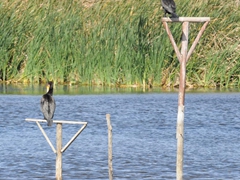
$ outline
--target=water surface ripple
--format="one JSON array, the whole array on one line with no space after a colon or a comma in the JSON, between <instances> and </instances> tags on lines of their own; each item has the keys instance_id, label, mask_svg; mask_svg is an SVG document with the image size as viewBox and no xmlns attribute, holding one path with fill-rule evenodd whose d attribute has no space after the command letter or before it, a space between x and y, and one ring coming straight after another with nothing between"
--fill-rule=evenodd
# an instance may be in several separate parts
<instances>
[{"instance_id":1,"label":"water surface ripple","mask_svg":"<svg viewBox=\"0 0 240 180\"><path fill-rule=\"evenodd\" d=\"M114 179L118 180L133 179L146 180L175 179L176 159L176 134L177 102L178 97L177 93L149 93L145 94L129 94L85 95L55 95L57 107L54 119L88 121L88 126L66 151L63 155L63 180L70 180L104 180L108 180L107 139L106 113L110 113L113 130L113 161ZM186 93L185 120L184 161L184 179L240 179L240 108L240 93ZM34 122L26 122L24 118L42 118L39 106L41 96L37 95L32 96L26 95L0 95L0 133L1 137L0 176L0 180L41 179L45 180L55 179L55 155ZM63 125L63 145L72 137L80 126L73 125ZM42 124L54 145L55 145L56 124L50 128Z\"/></svg>"}]
</instances>

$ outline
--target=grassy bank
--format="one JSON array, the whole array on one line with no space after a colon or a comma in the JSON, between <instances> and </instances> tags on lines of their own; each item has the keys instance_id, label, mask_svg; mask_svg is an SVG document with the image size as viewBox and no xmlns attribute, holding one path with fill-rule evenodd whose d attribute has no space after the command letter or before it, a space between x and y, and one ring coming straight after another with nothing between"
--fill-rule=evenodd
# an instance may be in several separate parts
<instances>
[{"instance_id":1,"label":"grassy bank","mask_svg":"<svg viewBox=\"0 0 240 180\"><path fill-rule=\"evenodd\" d=\"M173 86L178 84L179 64L175 54L161 22L163 14L159 0L135 0L129 1L123 0L119 1L111 0L93 2L64 0L60 1L48 0L37 1L3 0L0 4L0 16L1 20L0 29L0 77L1 81L38 83L51 79L58 83L77 83L93 85L122 86L136 85L151 86ZM182 1L176 0L178 15L183 16L211 16L211 21L188 63L187 70L187 85L192 86L240 86L240 14L238 0L227 3L223 0L200 0L194 1L190 0ZM170 25L176 41L180 43L181 24L175 23ZM190 44L194 39L201 26L200 24L191 24Z\"/></svg>"}]
</instances>

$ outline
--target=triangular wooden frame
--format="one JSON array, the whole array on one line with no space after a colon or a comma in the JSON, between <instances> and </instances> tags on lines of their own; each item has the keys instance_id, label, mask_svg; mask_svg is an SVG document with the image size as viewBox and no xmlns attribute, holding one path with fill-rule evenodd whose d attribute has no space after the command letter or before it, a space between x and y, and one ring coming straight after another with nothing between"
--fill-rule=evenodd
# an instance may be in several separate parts
<instances>
[{"instance_id":1,"label":"triangular wooden frame","mask_svg":"<svg viewBox=\"0 0 240 180\"><path fill-rule=\"evenodd\" d=\"M176 131L177 145L177 150L176 171L176 179L178 180L182 180L183 178L183 151L184 129L184 105L185 97L186 75L186 66L187 62L189 59L198 42L209 22L210 21L210 17L181 17L177 18L162 18L162 22L166 30L172 45L176 53L178 59L180 63L180 72L179 85L178 106L177 127ZM181 53L179 50L173 37L169 27L168 26L167 22L182 22L182 36ZM200 30L191 47L188 52L188 45L189 23L191 22L196 23L203 22L205 22L204 23Z\"/></svg>"},{"instance_id":2,"label":"triangular wooden frame","mask_svg":"<svg viewBox=\"0 0 240 180\"><path fill-rule=\"evenodd\" d=\"M194 17L180 17L178 18L171 18L173 19L167 18L162 18L162 21L168 35L172 45L174 49L176 54L179 61L180 63L182 59L182 58L181 54L177 46L170 29L167 23L168 22L196 22L204 22L204 23L195 39L191 47L187 53L186 63L188 61L194 50L202 35L208 24L210 20L210 18L208 17L202 17L198 18Z\"/></svg>"},{"instance_id":3,"label":"triangular wooden frame","mask_svg":"<svg viewBox=\"0 0 240 180\"><path fill-rule=\"evenodd\" d=\"M46 120L38 119L33 119L27 118L26 121L29 121L36 122L43 135L53 151L56 155L56 178L57 180L61 180L62 178L62 154L71 144L85 128L87 126L87 122L68 121L62 120L52 120L54 121L52 122L57 124L56 128L56 150L54 147L40 123L41 122L47 122ZM69 140L67 144L62 148L62 124L78 124L82 125L82 126L73 137Z\"/></svg>"},{"instance_id":4,"label":"triangular wooden frame","mask_svg":"<svg viewBox=\"0 0 240 180\"><path fill-rule=\"evenodd\" d=\"M87 125L87 123L83 122L85 124L82 124L82 121L80 124L84 125L79 129L79 130L67 143L62 149L61 147L61 152L63 153L71 144L78 136L84 129ZM37 120L39 121L35 121L42 133L46 140L50 146L54 153L56 153L56 150L48 137L46 133L39 122L46 121L44 120ZM70 122L67 124L71 124L71 122L75 122L74 124L75 124L77 123L75 121L68 121L66 122ZM55 121L52 123L60 122L62 123L66 121L56 121ZM77 125L78 124L79 124L78 122Z\"/></svg>"}]
</instances>

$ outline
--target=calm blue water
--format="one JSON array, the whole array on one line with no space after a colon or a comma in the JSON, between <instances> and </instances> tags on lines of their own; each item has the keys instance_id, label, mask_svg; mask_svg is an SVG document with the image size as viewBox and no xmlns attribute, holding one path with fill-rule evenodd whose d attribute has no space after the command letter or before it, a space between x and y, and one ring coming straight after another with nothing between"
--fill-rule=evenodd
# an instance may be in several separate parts
<instances>
[{"instance_id":1,"label":"calm blue water","mask_svg":"<svg viewBox=\"0 0 240 180\"><path fill-rule=\"evenodd\" d=\"M69 120L88 121L88 126L63 154L63 180L95 180L108 179L108 160L106 113L110 113L113 130L113 161L114 179L118 180L133 179L146 180L175 179L176 159L176 135L177 101L178 93L147 93L145 94L118 94L96 95L76 95L72 96L56 95L55 98L57 106L54 119L63 120ZM240 179L240 93L187 93L185 103L185 130L184 153L184 179ZM1 150L0 163L0 180L43 179L55 179L55 155L34 122L26 122L24 118L42 118L39 106L41 95L32 96L26 95L0 95L0 134L1 138L0 145ZM75 125L65 125L63 127L63 142L64 146L80 127ZM56 125L50 128L42 124L54 145L55 144Z\"/></svg>"}]
</instances>

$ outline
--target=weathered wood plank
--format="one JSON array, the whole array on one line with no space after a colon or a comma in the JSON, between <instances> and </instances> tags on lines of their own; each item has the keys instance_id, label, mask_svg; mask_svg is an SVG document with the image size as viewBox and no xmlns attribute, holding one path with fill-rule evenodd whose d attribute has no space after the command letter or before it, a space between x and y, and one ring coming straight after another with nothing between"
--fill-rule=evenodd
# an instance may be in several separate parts
<instances>
[{"instance_id":1,"label":"weathered wood plank","mask_svg":"<svg viewBox=\"0 0 240 180\"><path fill-rule=\"evenodd\" d=\"M198 23L199 22L203 22L210 21L210 17L183 17L175 18L163 17L162 20L162 22L194 22Z\"/></svg>"},{"instance_id":2,"label":"weathered wood plank","mask_svg":"<svg viewBox=\"0 0 240 180\"><path fill-rule=\"evenodd\" d=\"M87 122L81 122L75 121L61 120L53 120L53 123L57 123L68 124L87 124ZM46 120L42 119L37 119L27 118L24 120L32 122L48 122Z\"/></svg>"}]
</instances>

